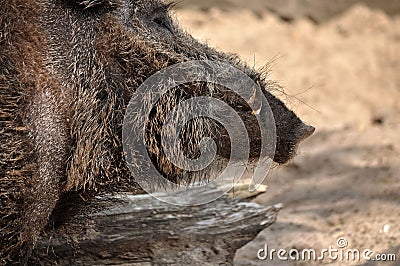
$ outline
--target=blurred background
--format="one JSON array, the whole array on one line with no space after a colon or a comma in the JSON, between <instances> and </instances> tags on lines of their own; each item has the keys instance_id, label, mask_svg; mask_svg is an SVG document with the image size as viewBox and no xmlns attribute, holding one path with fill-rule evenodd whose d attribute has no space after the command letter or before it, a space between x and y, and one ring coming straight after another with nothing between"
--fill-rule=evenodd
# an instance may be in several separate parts
<instances>
[{"instance_id":1,"label":"blurred background","mask_svg":"<svg viewBox=\"0 0 400 266\"><path fill-rule=\"evenodd\" d=\"M397 253L397 262L388 263L360 262L347 263L324 261L333 265L400 265L400 0L209 0L185 0L178 3L175 14L181 25L197 38L220 50L239 54L250 65L259 68L267 65L270 70L270 78L280 82L286 90L276 94L305 121L317 128L316 134L300 146L298 155L290 164L273 169L266 181L269 191L253 200L264 205L281 203L285 205L276 223L239 251L235 260L236 265L313 265L309 262L269 262L257 260L257 251L267 244L269 248L303 249L312 248L319 250L336 246L336 240L341 237L347 238L349 248L370 249L376 253Z\"/></svg>"}]
</instances>

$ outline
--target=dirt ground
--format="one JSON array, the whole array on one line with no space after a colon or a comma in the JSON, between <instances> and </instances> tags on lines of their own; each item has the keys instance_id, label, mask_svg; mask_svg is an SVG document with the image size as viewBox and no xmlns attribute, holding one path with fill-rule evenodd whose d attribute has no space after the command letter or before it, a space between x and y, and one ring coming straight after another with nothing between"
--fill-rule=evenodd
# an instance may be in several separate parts
<instances>
[{"instance_id":1,"label":"dirt ground","mask_svg":"<svg viewBox=\"0 0 400 266\"><path fill-rule=\"evenodd\" d=\"M297 156L290 164L273 169L267 181L268 192L253 200L264 205L283 203L285 207L274 225L264 231L253 241L238 251L235 261L235 265L312 265L318 262L260 261L256 253L267 244L269 248L299 249L312 248L320 251L331 246L337 248L337 238L346 238L349 248L362 250L369 249L375 253L392 253L397 255L397 262L353 262L325 259L324 263L332 265L400 265L400 56L400 17L389 17L380 11L357 5L324 24L316 25L304 18L288 24L267 11L255 12L244 10L222 11L217 8L206 10L178 10L176 15L184 27L195 36L222 50L240 54L249 64L260 67L269 62L271 69L271 79L280 81L285 87L285 92L278 95L305 121L317 128L316 134L302 145Z\"/></svg>"}]
</instances>

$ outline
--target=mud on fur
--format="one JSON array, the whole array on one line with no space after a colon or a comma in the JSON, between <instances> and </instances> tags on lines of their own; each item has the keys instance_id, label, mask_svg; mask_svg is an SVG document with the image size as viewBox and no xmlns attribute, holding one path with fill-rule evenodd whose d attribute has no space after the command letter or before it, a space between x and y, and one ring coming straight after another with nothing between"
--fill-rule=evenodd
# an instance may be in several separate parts
<instances>
[{"instance_id":1,"label":"mud on fur","mask_svg":"<svg viewBox=\"0 0 400 266\"><path fill-rule=\"evenodd\" d=\"M278 99L271 94L279 85L242 63L237 56L217 51L199 42L182 30L169 14L170 4L155 0L33 0L5 0L0 3L0 215L0 254L1 264L24 262L29 255L38 236L46 227L52 214L65 202L80 203L69 196L72 191L85 195L123 191L141 193L140 187L134 182L123 158L121 134L124 112L131 97L140 84L154 73L170 65L191 60L216 60L229 63L246 73L261 87L271 107L276 122L277 136L277 146L274 161L281 164L291 159L295 154L298 143L313 133L313 128L306 125ZM180 169L170 164L160 149L159 126L167 112L181 101L196 95L210 95L208 84L193 83L176 89L160 100L148 122L146 140L148 150L154 163L162 174L174 182L188 182ZM186 155L195 157L197 152L196 145L201 138L209 134L216 139L221 157L228 155L229 140L224 139L224 130L211 120L199 119L188 124L183 139L187 148ZM222 88L214 88L213 97L218 97L234 107L247 125L254 123L254 118L240 98ZM251 156L256 159L259 154L258 143L259 129L248 127L251 144ZM73 215L64 211L63 216Z\"/></svg>"}]
</instances>

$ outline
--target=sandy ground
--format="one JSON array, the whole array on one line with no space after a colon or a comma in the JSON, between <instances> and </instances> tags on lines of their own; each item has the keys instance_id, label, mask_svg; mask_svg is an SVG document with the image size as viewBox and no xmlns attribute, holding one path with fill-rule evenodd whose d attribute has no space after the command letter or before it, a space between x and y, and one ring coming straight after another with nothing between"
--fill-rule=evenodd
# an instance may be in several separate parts
<instances>
[{"instance_id":1,"label":"sandy ground","mask_svg":"<svg viewBox=\"0 0 400 266\"><path fill-rule=\"evenodd\" d=\"M224 12L214 8L207 11L178 10L176 14L182 25L195 36L222 50L239 54L250 64L259 67L269 63L272 70L271 79L277 80L286 87L285 92L277 95L282 99L306 121L317 128L316 134L302 145L298 156L290 164L273 169L267 181L268 192L258 197L253 201L266 205L282 202L285 206L276 223L264 231L253 241L238 251L235 261L236 265L312 265L318 262L299 262L262 261L257 259L257 252L267 244L269 248L299 249L312 248L320 251L331 246L337 248L337 239L343 236L348 242L347 249L369 249L375 253L392 253L397 255L397 262L386 263L366 262L350 262L325 259L324 263L332 265L400 265L400 57L400 17L391 18L379 11L369 9L363 6L356 6L325 24L316 25L305 19L289 23L280 20L271 13L242 10Z\"/></svg>"}]
</instances>

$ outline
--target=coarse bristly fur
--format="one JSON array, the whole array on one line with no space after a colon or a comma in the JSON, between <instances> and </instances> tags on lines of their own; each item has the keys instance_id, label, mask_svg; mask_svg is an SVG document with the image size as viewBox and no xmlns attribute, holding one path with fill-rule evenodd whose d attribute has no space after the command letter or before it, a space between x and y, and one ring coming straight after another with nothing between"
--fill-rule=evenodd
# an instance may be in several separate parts
<instances>
[{"instance_id":1,"label":"coarse bristly fur","mask_svg":"<svg viewBox=\"0 0 400 266\"><path fill-rule=\"evenodd\" d=\"M125 162L122 147L122 123L128 102L139 86L151 75L172 64L194 60L216 60L232 64L252 78L261 88L271 107L276 123L277 141L274 162L285 163L295 155L297 144L312 133L314 129L302 123L299 118L271 93L278 85L245 65L234 55L221 53L199 42L179 28L169 14L170 4L155 0L5 0L0 2L0 201L0 264L23 263L29 255L37 238L49 222L49 216L63 206L63 201L74 200L68 197L69 191L77 191L84 194L125 191L140 193L141 189L134 180ZM183 170L171 164L163 153L160 142L160 129L166 113L183 100L198 95L211 95L211 85L195 82L174 89L162 97L154 107L146 125L146 142L149 155L159 171L170 180L177 183L188 183L190 178ZM182 135L182 142L187 156L195 158L199 153L197 145L202 138L208 135L215 138L221 157L227 157L230 153L226 132L220 125L207 118L199 118L189 122ZM259 128L254 127L256 120L241 98L215 85L212 90L213 96L225 101L236 110L245 122L251 141L251 157L256 159L259 154Z\"/></svg>"}]
</instances>

